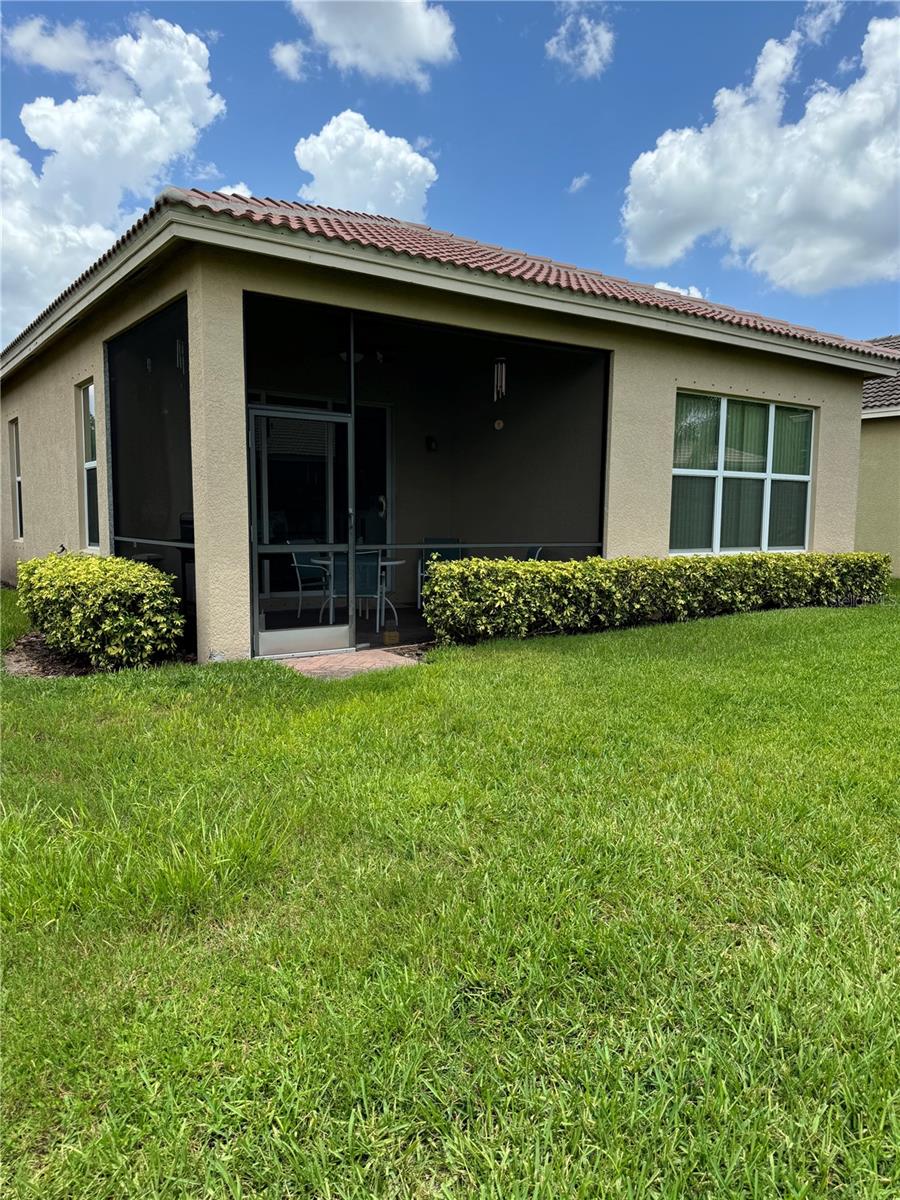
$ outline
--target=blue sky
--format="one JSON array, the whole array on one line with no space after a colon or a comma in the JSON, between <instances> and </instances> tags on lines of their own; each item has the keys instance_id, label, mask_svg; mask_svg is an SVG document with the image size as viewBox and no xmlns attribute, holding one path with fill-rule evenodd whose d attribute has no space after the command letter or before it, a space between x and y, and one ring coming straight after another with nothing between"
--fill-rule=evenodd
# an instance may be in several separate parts
<instances>
[{"instance_id":1,"label":"blue sky","mask_svg":"<svg viewBox=\"0 0 900 1200\"><path fill-rule=\"evenodd\" d=\"M333 118L351 109L372 129L408 143L372 193L372 206L388 207L389 188L414 183L407 203L430 225L650 283L695 287L710 299L856 337L882 336L899 328L896 96L900 81L872 36L868 60L859 57L873 18L881 31L900 22L895 4L652 3L566 6L540 3L446 3L441 27L413 37L411 82L388 77L397 65L336 67L343 49L333 33L282 2L170 4L6 4L2 134L18 151L13 197L20 225L44 220L24 160L39 179L49 149L70 228L53 268L45 265L49 234L20 246L21 231L10 222L4 233L7 334L61 286L59 271L73 270L151 198L160 181L211 188L245 182L255 194L294 198L305 183L318 200L359 203L360 180L348 192L345 161L312 180L299 169L294 150L299 139L318 139ZM105 119L83 102L81 114L62 102L128 92L102 49L135 28L137 13L181 28L209 51L202 97L142 84L135 127L145 110L184 103L190 113L147 152L129 126L134 104ZM620 216L634 162L669 130L696 129L681 149L673 145L649 161L634 187L632 225L626 229ZM35 144L20 120L20 110L40 97L53 98L52 129ZM752 85L757 60L770 40L779 73L775 116L762 74ZM272 63L272 46L299 42L302 80L289 79ZM714 118L713 98L721 88L731 89L740 112L701 134ZM152 45L162 75L183 73L170 47ZM362 40L376 46L386 4L365 9L373 31ZM92 119L106 124L90 177ZM45 25L32 24L10 49L10 31L42 16ZM821 30L810 28L810 15L827 11ZM98 193L108 172L112 207ZM850 270L862 276L854 286L840 286ZM821 113L806 113L817 91ZM599 56L585 59L585 36ZM41 112L26 124L43 129ZM331 146L315 141L320 159ZM546 47L557 36L556 58Z\"/></svg>"}]
</instances>

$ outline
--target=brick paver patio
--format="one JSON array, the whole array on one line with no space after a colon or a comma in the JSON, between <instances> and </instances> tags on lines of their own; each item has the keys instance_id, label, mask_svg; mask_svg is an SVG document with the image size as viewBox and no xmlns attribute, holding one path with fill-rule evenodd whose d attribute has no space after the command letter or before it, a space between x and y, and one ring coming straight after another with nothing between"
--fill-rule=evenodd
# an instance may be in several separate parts
<instances>
[{"instance_id":1,"label":"brick paver patio","mask_svg":"<svg viewBox=\"0 0 900 1200\"><path fill-rule=\"evenodd\" d=\"M342 679L349 678L361 673L417 665L417 660L413 657L382 649L365 650L282 659L278 660L281 664L306 676L327 679Z\"/></svg>"}]
</instances>

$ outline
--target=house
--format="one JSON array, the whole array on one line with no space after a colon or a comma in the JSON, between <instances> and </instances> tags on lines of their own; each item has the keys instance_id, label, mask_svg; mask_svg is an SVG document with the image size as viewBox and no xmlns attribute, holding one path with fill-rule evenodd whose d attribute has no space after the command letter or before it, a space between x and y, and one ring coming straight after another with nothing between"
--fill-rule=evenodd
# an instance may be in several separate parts
<instances>
[{"instance_id":1,"label":"house","mask_svg":"<svg viewBox=\"0 0 900 1200\"><path fill-rule=\"evenodd\" d=\"M857 549L887 551L891 556L894 576L900 576L900 375L872 378L865 383L863 389L856 541ZM900 351L900 334L872 340L872 344Z\"/></svg>"},{"instance_id":2,"label":"house","mask_svg":"<svg viewBox=\"0 0 900 1200\"><path fill-rule=\"evenodd\" d=\"M855 540L860 404L864 382L895 375L900 355L893 346L859 342L389 218L280 201L169 188L125 235L8 345L2 355L2 433L10 480L2 515L2 577L14 580L17 560L65 547L143 558L172 573L194 624L200 661L351 647L370 636L388 597L413 620L420 564L437 542L453 543L442 551L555 557L726 553L750 548L850 550Z\"/></svg>"}]
</instances>

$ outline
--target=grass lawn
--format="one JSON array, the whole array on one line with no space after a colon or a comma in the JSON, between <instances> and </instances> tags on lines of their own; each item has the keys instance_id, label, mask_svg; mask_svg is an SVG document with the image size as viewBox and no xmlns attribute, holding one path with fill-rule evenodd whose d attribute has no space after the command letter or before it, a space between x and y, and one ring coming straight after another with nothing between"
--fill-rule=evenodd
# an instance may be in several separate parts
<instances>
[{"instance_id":1,"label":"grass lawn","mask_svg":"<svg viewBox=\"0 0 900 1200\"><path fill-rule=\"evenodd\" d=\"M7 650L28 628L28 621L17 605L15 591L8 588L0 588L0 650Z\"/></svg>"},{"instance_id":2,"label":"grass lawn","mask_svg":"<svg viewBox=\"0 0 900 1200\"><path fill-rule=\"evenodd\" d=\"M756 614L661 628L440 651L427 666L332 683L304 679L273 663L224 664L67 679L4 680L5 917L4 1195L20 1197L494 1197L498 1200L617 1197L886 1197L900 1194L900 1128L898 802L900 790L900 606Z\"/></svg>"}]
</instances>

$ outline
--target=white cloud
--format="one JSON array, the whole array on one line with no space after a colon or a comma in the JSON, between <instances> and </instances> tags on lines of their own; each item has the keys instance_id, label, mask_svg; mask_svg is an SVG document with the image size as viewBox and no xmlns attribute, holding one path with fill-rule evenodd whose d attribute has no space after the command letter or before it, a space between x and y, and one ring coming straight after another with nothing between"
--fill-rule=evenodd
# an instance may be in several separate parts
<instances>
[{"instance_id":1,"label":"white cloud","mask_svg":"<svg viewBox=\"0 0 900 1200\"><path fill-rule=\"evenodd\" d=\"M564 65L575 77L585 79L599 77L612 59L614 44L614 33L608 24L601 20L595 20L572 5L567 5L563 20L554 34L544 45L547 57Z\"/></svg>"},{"instance_id":2,"label":"white cloud","mask_svg":"<svg viewBox=\"0 0 900 1200\"><path fill-rule=\"evenodd\" d=\"M568 186L567 190L570 194L574 194L582 190L590 182L591 176L588 172L574 177Z\"/></svg>"},{"instance_id":3,"label":"white cloud","mask_svg":"<svg viewBox=\"0 0 900 1200\"><path fill-rule=\"evenodd\" d=\"M246 183L242 181L235 184L216 189L219 193L227 195L235 195L243 197L250 197L253 193Z\"/></svg>"},{"instance_id":4,"label":"white cloud","mask_svg":"<svg viewBox=\"0 0 900 1200\"><path fill-rule=\"evenodd\" d=\"M203 41L170 22L141 16L133 20L131 33L105 41L91 40L81 25L49 27L41 18L23 21L6 32L5 52L17 62L73 76L78 96L60 103L44 95L22 106L20 117L26 135L45 155L37 171L8 138L0 143L4 203L0 224L3 252L2 339L7 340L112 243L134 217L134 200L147 200L163 181L163 171L179 158L190 159L202 130L226 109L223 99L211 90L207 48Z\"/></svg>"},{"instance_id":5,"label":"white cloud","mask_svg":"<svg viewBox=\"0 0 900 1200\"><path fill-rule=\"evenodd\" d=\"M750 85L720 90L714 99L715 119L705 127L670 130L633 163L622 215L628 259L634 263L667 266L681 258L699 238L722 235L729 245L728 261L759 273L775 284L807 295L835 287L897 278L900 273L897 214L900 209L900 17L871 19L861 51L862 73L843 90L822 84L814 90L796 124L782 122L787 91L812 20L808 12L784 41L769 40L760 53ZM812 29L816 36L824 36L821 19Z\"/></svg>"},{"instance_id":6,"label":"white cloud","mask_svg":"<svg viewBox=\"0 0 900 1200\"><path fill-rule=\"evenodd\" d=\"M44 18L34 17L22 21L7 32L5 38L5 49L13 60L23 65L38 66L50 71L85 76L99 65L96 45L91 43L81 22L76 22L69 26L58 24L50 30Z\"/></svg>"},{"instance_id":7,"label":"white cloud","mask_svg":"<svg viewBox=\"0 0 900 1200\"><path fill-rule=\"evenodd\" d=\"M270 57L277 70L286 77L295 82L300 82L305 78L304 67L304 59L307 53L307 48L301 40L290 42L278 42L273 45L270 51Z\"/></svg>"},{"instance_id":8,"label":"white cloud","mask_svg":"<svg viewBox=\"0 0 900 1200\"><path fill-rule=\"evenodd\" d=\"M425 0L342 0L291 0L294 12L309 28L316 47L326 54L331 65L342 71L357 70L366 77L412 83L423 91L429 87L430 79L426 68L446 64L455 58L454 26L445 9L438 4L430 4Z\"/></svg>"},{"instance_id":9,"label":"white cloud","mask_svg":"<svg viewBox=\"0 0 900 1200\"><path fill-rule=\"evenodd\" d=\"M837 66L837 71L841 74L846 74L852 72L859 64L859 55L855 55L842 57Z\"/></svg>"},{"instance_id":10,"label":"white cloud","mask_svg":"<svg viewBox=\"0 0 900 1200\"><path fill-rule=\"evenodd\" d=\"M812 43L818 45L822 43L835 25L841 20L845 6L842 0L809 0L802 15L797 23L797 27L801 34Z\"/></svg>"},{"instance_id":11,"label":"white cloud","mask_svg":"<svg viewBox=\"0 0 900 1200\"><path fill-rule=\"evenodd\" d=\"M704 298L704 293L694 285L690 285L686 288L663 281L658 281L653 285L655 288L679 294L686 297L700 299Z\"/></svg>"},{"instance_id":12,"label":"white cloud","mask_svg":"<svg viewBox=\"0 0 900 1200\"><path fill-rule=\"evenodd\" d=\"M370 127L362 114L347 109L329 120L319 133L299 140L295 148L295 156L300 169L313 175L312 182L301 187L298 193L307 202L394 216L413 221L421 220L424 214L427 190L438 178L437 172L431 160L417 152L407 140Z\"/></svg>"}]
</instances>

